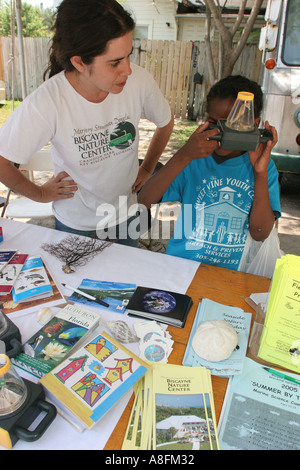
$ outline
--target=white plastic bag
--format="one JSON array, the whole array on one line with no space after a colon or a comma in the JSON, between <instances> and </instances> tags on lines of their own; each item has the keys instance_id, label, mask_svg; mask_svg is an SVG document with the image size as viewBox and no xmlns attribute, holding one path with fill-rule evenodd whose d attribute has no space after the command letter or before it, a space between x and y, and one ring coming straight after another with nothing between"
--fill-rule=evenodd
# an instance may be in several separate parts
<instances>
[{"instance_id":1,"label":"white plastic bag","mask_svg":"<svg viewBox=\"0 0 300 470\"><path fill-rule=\"evenodd\" d=\"M280 247L278 232L274 226L268 238L262 242L254 241L249 232L238 270L243 272L272 278L274 271L277 259L281 258L284 254Z\"/></svg>"}]
</instances>

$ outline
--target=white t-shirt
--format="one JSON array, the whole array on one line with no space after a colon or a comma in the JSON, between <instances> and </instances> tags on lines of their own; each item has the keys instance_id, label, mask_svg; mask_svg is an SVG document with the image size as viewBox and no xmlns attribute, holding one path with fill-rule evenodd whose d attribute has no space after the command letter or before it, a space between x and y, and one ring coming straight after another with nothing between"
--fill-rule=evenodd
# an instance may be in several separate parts
<instances>
[{"instance_id":1,"label":"white t-shirt","mask_svg":"<svg viewBox=\"0 0 300 470\"><path fill-rule=\"evenodd\" d=\"M62 72L49 79L23 101L0 129L0 155L16 163L26 163L31 155L50 141L55 173L66 171L79 187L73 198L54 201L53 208L55 217L64 224L75 229L88 230L119 224L132 215L126 212L137 200L131 188L136 178L138 170L138 148L139 140L138 125L141 118L147 119L160 128L168 124L171 118L170 107L152 76L144 69L131 63L132 72L121 94L109 94L102 103L93 103L88 101L75 91Z\"/></svg>"}]
</instances>

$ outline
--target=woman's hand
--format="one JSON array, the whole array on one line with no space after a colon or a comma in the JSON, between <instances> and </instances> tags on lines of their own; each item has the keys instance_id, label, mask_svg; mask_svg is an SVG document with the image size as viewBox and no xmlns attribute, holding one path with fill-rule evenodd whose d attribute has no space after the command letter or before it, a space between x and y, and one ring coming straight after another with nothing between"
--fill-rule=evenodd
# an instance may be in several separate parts
<instances>
[{"instance_id":1,"label":"woman's hand","mask_svg":"<svg viewBox=\"0 0 300 470\"><path fill-rule=\"evenodd\" d=\"M132 187L132 191L133 193L137 193L142 187L147 180L151 175L142 165L139 168L138 174L136 179Z\"/></svg>"},{"instance_id":2,"label":"woman's hand","mask_svg":"<svg viewBox=\"0 0 300 470\"><path fill-rule=\"evenodd\" d=\"M58 175L51 178L44 184L40 187L41 197L41 202L49 202L61 199L65 199L73 197L78 188L75 181L69 177L67 173L63 171L58 174Z\"/></svg>"}]
</instances>

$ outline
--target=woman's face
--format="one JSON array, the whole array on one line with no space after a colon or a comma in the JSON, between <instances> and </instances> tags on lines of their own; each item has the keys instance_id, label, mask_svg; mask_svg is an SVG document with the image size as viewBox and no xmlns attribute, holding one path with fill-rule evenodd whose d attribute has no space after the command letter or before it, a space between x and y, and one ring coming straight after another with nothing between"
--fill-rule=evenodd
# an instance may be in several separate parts
<instances>
[{"instance_id":1,"label":"woman's face","mask_svg":"<svg viewBox=\"0 0 300 470\"><path fill-rule=\"evenodd\" d=\"M76 75L76 84L75 89L86 98L91 101L98 102L103 100L110 93L117 94L121 92L126 84L127 78L132 72L130 66L130 57L132 50L132 31L123 36L109 41L106 50L103 54L96 56L91 64L87 65L82 62L80 57L76 56L72 58L72 62L78 72Z\"/></svg>"}]
</instances>

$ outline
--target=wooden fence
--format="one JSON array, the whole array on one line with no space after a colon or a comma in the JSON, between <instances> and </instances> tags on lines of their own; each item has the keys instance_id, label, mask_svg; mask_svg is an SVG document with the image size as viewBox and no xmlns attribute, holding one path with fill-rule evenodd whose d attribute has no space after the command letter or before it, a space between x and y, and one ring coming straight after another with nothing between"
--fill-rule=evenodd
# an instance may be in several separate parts
<instances>
[{"instance_id":1,"label":"wooden fence","mask_svg":"<svg viewBox=\"0 0 300 470\"><path fill-rule=\"evenodd\" d=\"M133 46L132 61L145 68L153 75L165 97L169 101L174 117L194 120L203 115L206 94L210 85L208 76L207 63L204 43L195 42L148 40L135 40ZM49 38L23 38L24 50L26 85L26 94L30 93L43 82L43 75L48 63L50 41ZM12 49L11 38L1 38L2 58L7 99L22 99L22 90L18 41L15 39L14 56L12 58ZM239 73L255 80L259 80L260 60L260 55L256 45L247 45L235 66L234 73ZM214 45L214 57L217 61L217 45Z\"/></svg>"}]
</instances>

